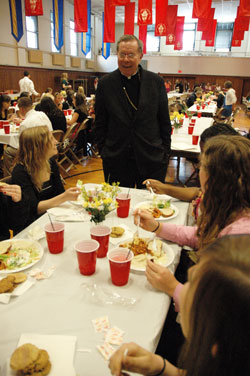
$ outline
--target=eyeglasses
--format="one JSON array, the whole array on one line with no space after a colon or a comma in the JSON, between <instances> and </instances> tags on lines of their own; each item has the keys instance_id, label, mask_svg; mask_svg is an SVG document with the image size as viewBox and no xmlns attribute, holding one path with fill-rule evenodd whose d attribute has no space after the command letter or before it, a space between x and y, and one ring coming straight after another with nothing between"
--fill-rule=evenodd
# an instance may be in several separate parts
<instances>
[{"instance_id":1,"label":"eyeglasses","mask_svg":"<svg viewBox=\"0 0 250 376\"><path fill-rule=\"evenodd\" d=\"M131 53L132 54L118 53L119 58L124 59L125 59L126 56L127 58L128 59L134 59L136 55Z\"/></svg>"}]
</instances>

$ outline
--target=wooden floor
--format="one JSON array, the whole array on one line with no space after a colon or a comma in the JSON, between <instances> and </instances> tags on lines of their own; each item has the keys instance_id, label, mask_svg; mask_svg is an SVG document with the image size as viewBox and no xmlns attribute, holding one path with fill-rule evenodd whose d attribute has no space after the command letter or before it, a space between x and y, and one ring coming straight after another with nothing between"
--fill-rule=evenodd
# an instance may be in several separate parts
<instances>
[{"instance_id":1,"label":"wooden floor","mask_svg":"<svg viewBox=\"0 0 250 376\"><path fill-rule=\"evenodd\" d=\"M69 173L70 173L71 177L64 177L66 183L65 188L71 187L76 185L78 179L83 181L85 183L99 183L104 182L104 177L102 167L102 160L99 158L89 158L87 161L83 161L81 165L76 165L75 168L72 168ZM243 109L238 114L235 120L234 125L235 128L238 128L242 131L250 132L250 113L248 116ZM193 172L193 168L191 163L182 158L181 162L180 171L180 180L184 182ZM173 177L173 184L179 184L175 179L175 175L176 161L172 161L169 167L169 175ZM192 180L188 185L190 186L197 185L196 180Z\"/></svg>"}]
</instances>

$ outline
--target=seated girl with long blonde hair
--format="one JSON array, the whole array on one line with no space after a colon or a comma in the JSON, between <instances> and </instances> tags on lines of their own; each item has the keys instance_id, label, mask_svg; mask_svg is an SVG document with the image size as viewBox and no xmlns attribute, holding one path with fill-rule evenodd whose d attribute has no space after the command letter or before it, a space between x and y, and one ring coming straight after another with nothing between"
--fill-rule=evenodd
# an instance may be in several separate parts
<instances>
[{"instance_id":1,"label":"seated girl with long blonde hair","mask_svg":"<svg viewBox=\"0 0 250 376\"><path fill-rule=\"evenodd\" d=\"M29 214L22 228L27 226L50 208L55 207L69 200L76 200L79 194L79 189L75 187L69 188L65 192L61 179L57 165L53 158L57 153L57 142L49 130L47 126L39 126L26 129L20 134L19 149L16 158L16 163L12 173L12 183L21 186L24 199L28 198L29 204Z\"/></svg>"}]
</instances>

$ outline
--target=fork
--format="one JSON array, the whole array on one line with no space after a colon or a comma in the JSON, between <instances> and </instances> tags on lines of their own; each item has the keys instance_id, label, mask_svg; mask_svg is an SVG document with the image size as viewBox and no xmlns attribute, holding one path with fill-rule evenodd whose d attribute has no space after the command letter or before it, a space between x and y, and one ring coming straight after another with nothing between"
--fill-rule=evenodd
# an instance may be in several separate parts
<instances>
[{"instance_id":1,"label":"fork","mask_svg":"<svg viewBox=\"0 0 250 376\"><path fill-rule=\"evenodd\" d=\"M139 231L140 223L140 219L139 210L138 213L137 218L138 220L137 227L134 233L133 238L132 244L134 244L134 242L136 238L139 238Z\"/></svg>"}]
</instances>

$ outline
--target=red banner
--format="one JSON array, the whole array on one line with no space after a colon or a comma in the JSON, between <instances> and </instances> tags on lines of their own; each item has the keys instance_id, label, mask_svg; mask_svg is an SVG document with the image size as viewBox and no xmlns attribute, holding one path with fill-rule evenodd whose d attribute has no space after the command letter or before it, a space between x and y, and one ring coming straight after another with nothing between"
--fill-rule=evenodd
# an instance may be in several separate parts
<instances>
[{"instance_id":1,"label":"red banner","mask_svg":"<svg viewBox=\"0 0 250 376\"><path fill-rule=\"evenodd\" d=\"M156 0L156 12L155 31L155 36L166 36L166 20L167 14L168 0Z\"/></svg>"},{"instance_id":2,"label":"red banner","mask_svg":"<svg viewBox=\"0 0 250 376\"><path fill-rule=\"evenodd\" d=\"M143 43L143 53L146 54L146 50L147 34L147 25L139 25L139 41L140 39Z\"/></svg>"},{"instance_id":3,"label":"red banner","mask_svg":"<svg viewBox=\"0 0 250 376\"><path fill-rule=\"evenodd\" d=\"M131 0L111 0L111 5L114 6L123 6L131 2L129 1Z\"/></svg>"},{"instance_id":4,"label":"red banner","mask_svg":"<svg viewBox=\"0 0 250 376\"><path fill-rule=\"evenodd\" d=\"M152 24L152 0L139 0L138 7L138 25L145 25Z\"/></svg>"},{"instance_id":5,"label":"red banner","mask_svg":"<svg viewBox=\"0 0 250 376\"><path fill-rule=\"evenodd\" d=\"M249 29L249 17L239 16L235 19L234 25L234 29L238 30L239 31L248 31Z\"/></svg>"},{"instance_id":6,"label":"red banner","mask_svg":"<svg viewBox=\"0 0 250 376\"><path fill-rule=\"evenodd\" d=\"M167 29L166 34L166 45L174 45L175 43L175 34L177 15L178 9L178 5L170 5L167 8L166 28Z\"/></svg>"},{"instance_id":7,"label":"red banner","mask_svg":"<svg viewBox=\"0 0 250 376\"><path fill-rule=\"evenodd\" d=\"M75 26L74 31L77 32L88 32L88 21L87 14L88 16L87 5L87 0L74 0L74 22Z\"/></svg>"},{"instance_id":8,"label":"red banner","mask_svg":"<svg viewBox=\"0 0 250 376\"><path fill-rule=\"evenodd\" d=\"M42 0L25 0L25 15L28 16L38 16L43 15L43 9Z\"/></svg>"},{"instance_id":9,"label":"red banner","mask_svg":"<svg viewBox=\"0 0 250 376\"><path fill-rule=\"evenodd\" d=\"M217 20L212 20L212 28L207 32L207 36L205 46L210 47L214 46L215 40L216 30L217 24Z\"/></svg>"},{"instance_id":10,"label":"red banner","mask_svg":"<svg viewBox=\"0 0 250 376\"><path fill-rule=\"evenodd\" d=\"M242 16L250 16L250 1L248 0L240 0L239 10L239 14L237 15Z\"/></svg>"},{"instance_id":11,"label":"red banner","mask_svg":"<svg viewBox=\"0 0 250 376\"><path fill-rule=\"evenodd\" d=\"M181 17L177 17L176 24L175 37L175 41L174 50L182 50L183 48L183 35L184 27L185 17L183 16Z\"/></svg>"},{"instance_id":12,"label":"red banner","mask_svg":"<svg viewBox=\"0 0 250 376\"><path fill-rule=\"evenodd\" d=\"M106 43L114 43L115 41L115 6L111 6L111 1L113 0L104 0L104 31L103 42Z\"/></svg>"},{"instance_id":13,"label":"red banner","mask_svg":"<svg viewBox=\"0 0 250 376\"><path fill-rule=\"evenodd\" d=\"M135 8L135 3L133 2L125 5L125 11L124 30L124 35L134 35L134 26Z\"/></svg>"},{"instance_id":14,"label":"red banner","mask_svg":"<svg viewBox=\"0 0 250 376\"><path fill-rule=\"evenodd\" d=\"M233 33L231 46L234 47L240 47L241 45L241 41L244 40L244 31L242 31L238 30L238 31L234 29L234 32Z\"/></svg>"},{"instance_id":15,"label":"red banner","mask_svg":"<svg viewBox=\"0 0 250 376\"><path fill-rule=\"evenodd\" d=\"M211 32L213 25L213 21L214 21L213 19L209 19L209 22L208 20L207 26L205 30L203 30L201 39L203 40L207 40L211 34Z\"/></svg>"},{"instance_id":16,"label":"red banner","mask_svg":"<svg viewBox=\"0 0 250 376\"><path fill-rule=\"evenodd\" d=\"M199 18L198 21L197 27L197 31L203 31L207 29L207 26L210 21L211 23L211 19L215 18L214 17L215 8L211 8L210 12L207 18Z\"/></svg>"},{"instance_id":17,"label":"red banner","mask_svg":"<svg viewBox=\"0 0 250 376\"><path fill-rule=\"evenodd\" d=\"M203 1L197 0L193 0L193 9L192 18L207 18L210 13L212 2L212 0L201 0Z\"/></svg>"}]
</instances>

